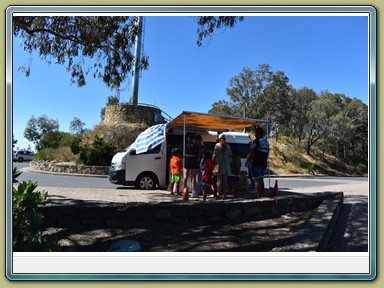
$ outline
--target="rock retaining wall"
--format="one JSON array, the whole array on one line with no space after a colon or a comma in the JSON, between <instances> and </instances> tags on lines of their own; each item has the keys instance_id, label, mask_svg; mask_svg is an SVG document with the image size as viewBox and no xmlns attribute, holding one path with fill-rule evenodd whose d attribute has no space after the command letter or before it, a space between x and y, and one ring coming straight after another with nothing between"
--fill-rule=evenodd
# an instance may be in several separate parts
<instances>
[{"instance_id":1,"label":"rock retaining wall","mask_svg":"<svg viewBox=\"0 0 384 288\"><path fill-rule=\"evenodd\" d=\"M66 162L44 161L30 161L30 168L36 170L43 171L51 173L57 173L78 174L101 175L108 175L109 171L109 166L90 166L74 163Z\"/></svg>"},{"instance_id":2,"label":"rock retaining wall","mask_svg":"<svg viewBox=\"0 0 384 288\"><path fill-rule=\"evenodd\" d=\"M217 221L232 221L261 220L268 219L280 216L290 212L304 212L313 210L313 213L322 202L328 199L338 202L342 197L342 193L317 193L316 195L304 196L280 196L272 199L224 201L200 202L187 202L148 204L149 203L137 204L115 204L107 203L103 204L81 203L71 206L49 205L40 207L40 211L44 214L44 227L61 227L71 229L75 229L80 227L85 230L89 228L107 229L110 228L127 228L144 227L150 229L152 226L172 223L177 225L177 223L196 225L207 224Z\"/></svg>"}]
</instances>

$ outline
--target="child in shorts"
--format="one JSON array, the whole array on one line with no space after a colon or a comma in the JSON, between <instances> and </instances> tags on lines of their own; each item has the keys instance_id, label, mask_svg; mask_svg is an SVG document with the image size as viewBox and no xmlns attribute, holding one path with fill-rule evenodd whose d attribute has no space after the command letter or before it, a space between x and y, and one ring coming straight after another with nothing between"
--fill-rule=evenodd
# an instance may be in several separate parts
<instances>
[{"instance_id":1,"label":"child in shorts","mask_svg":"<svg viewBox=\"0 0 384 288\"><path fill-rule=\"evenodd\" d=\"M182 170L181 151L181 150L177 148L173 151L173 155L170 162L171 170L171 194L173 195L175 190L176 191L178 196L180 194L179 189L180 184L182 179L181 176Z\"/></svg>"},{"instance_id":2,"label":"child in shorts","mask_svg":"<svg viewBox=\"0 0 384 288\"><path fill-rule=\"evenodd\" d=\"M202 168L202 173L203 171L202 178L203 199L203 201L206 201L207 195L210 194L214 194L214 197L217 198L217 194L215 189L213 187L213 174L214 164L212 160L212 156L210 152L211 151L205 151L204 156Z\"/></svg>"}]
</instances>

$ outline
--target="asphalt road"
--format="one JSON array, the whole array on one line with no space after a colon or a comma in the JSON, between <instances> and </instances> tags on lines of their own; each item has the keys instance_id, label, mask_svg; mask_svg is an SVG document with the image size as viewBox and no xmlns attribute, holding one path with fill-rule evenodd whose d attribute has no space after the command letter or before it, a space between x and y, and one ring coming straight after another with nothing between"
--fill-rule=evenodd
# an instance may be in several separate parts
<instances>
[{"instance_id":1,"label":"asphalt road","mask_svg":"<svg viewBox=\"0 0 384 288\"><path fill-rule=\"evenodd\" d=\"M18 179L20 181L28 181L29 179L36 183L40 186L49 187L85 188L111 189L115 189L123 186L116 185L109 182L107 177L78 176L68 175L63 175L31 172L26 170L29 166L29 162L19 163L15 162L13 165L23 172ZM318 187L334 185L350 184L355 182L359 183L362 181L368 181L368 177L317 177L306 176L304 177L275 177L265 177L265 187L273 186L276 180L278 180L279 189L287 190L304 189L310 187Z\"/></svg>"}]
</instances>

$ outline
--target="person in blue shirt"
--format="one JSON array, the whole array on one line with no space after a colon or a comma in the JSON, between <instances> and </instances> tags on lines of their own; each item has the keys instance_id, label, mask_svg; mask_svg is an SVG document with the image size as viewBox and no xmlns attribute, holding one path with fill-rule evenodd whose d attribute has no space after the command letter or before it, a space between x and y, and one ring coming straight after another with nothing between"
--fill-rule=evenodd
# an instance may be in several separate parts
<instances>
[{"instance_id":1,"label":"person in blue shirt","mask_svg":"<svg viewBox=\"0 0 384 288\"><path fill-rule=\"evenodd\" d=\"M267 168L268 164L269 150L269 144L268 140L264 138L264 131L262 127L257 127L255 133L256 139L252 143L251 148L250 146L250 151L246 158L246 164L251 166L250 167L251 176L253 180L256 192L258 198L262 197L264 192L264 178Z\"/></svg>"}]
</instances>

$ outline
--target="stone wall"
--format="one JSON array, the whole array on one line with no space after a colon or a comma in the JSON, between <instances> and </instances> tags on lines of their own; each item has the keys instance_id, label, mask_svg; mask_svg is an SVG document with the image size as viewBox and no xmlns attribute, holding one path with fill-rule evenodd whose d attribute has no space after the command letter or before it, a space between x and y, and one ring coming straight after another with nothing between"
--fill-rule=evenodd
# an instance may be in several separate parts
<instances>
[{"instance_id":1,"label":"stone wall","mask_svg":"<svg viewBox=\"0 0 384 288\"><path fill-rule=\"evenodd\" d=\"M105 110L105 116L103 124L108 125L116 125L124 123L145 123L150 126L151 126L156 124L155 117L155 113L161 114L161 110L155 107L125 104L120 104L116 105L108 105Z\"/></svg>"},{"instance_id":2,"label":"stone wall","mask_svg":"<svg viewBox=\"0 0 384 288\"><path fill-rule=\"evenodd\" d=\"M30 161L30 168L34 170L43 171L51 173L59 173L78 174L101 175L108 175L109 171L109 166L90 166L69 162L44 161Z\"/></svg>"},{"instance_id":3,"label":"stone wall","mask_svg":"<svg viewBox=\"0 0 384 288\"><path fill-rule=\"evenodd\" d=\"M317 193L316 195L290 196L280 196L272 199L227 201L163 203L153 204L145 203L141 204L91 203L82 203L74 205L49 205L42 206L40 211L44 214L44 227L60 227L69 229L79 227L85 230L96 227L99 229L117 228L121 229L128 228L144 227L150 229L153 225L171 224L206 224L226 221L263 220L281 216L290 212L297 212L314 211L326 199L336 203L342 202L342 193Z\"/></svg>"}]
</instances>

